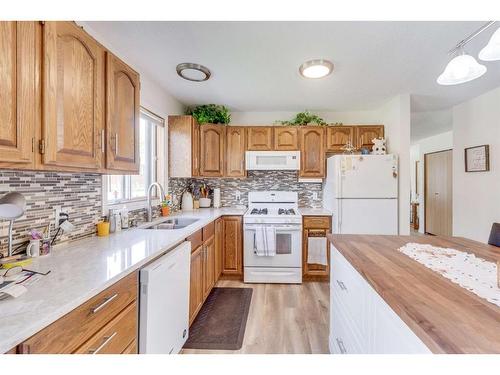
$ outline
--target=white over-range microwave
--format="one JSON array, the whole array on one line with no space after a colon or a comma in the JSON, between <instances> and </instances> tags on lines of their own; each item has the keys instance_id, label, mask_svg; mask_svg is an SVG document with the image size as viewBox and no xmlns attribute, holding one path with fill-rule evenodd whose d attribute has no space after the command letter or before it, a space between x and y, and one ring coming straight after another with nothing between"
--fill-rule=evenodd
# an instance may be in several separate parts
<instances>
[{"instance_id":1,"label":"white over-range microwave","mask_svg":"<svg viewBox=\"0 0 500 375\"><path fill-rule=\"evenodd\" d=\"M300 151L246 151L246 170L300 170Z\"/></svg>"}]
</instances>

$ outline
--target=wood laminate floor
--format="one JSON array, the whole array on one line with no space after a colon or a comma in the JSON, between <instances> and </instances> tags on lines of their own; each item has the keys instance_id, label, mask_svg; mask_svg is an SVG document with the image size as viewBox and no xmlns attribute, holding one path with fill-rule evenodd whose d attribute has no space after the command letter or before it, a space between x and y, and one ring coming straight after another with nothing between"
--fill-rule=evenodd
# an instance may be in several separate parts
<instances>
[{"instance_id":1,"label":"wood laminate floor","mask_svg":"<svg viewBox=\"0 0 500 375\"><path fill-rule=\"evenodd\" d=\"M300 285L272 284L247 284L237 281L219 281L216 286L221 287L253 287L253 294L245 334L242 348L236 351L183 349L182 354L291 354L328 353L329 315L329 284L318 282L306 282Z\"/></svg>"}]
</instances>

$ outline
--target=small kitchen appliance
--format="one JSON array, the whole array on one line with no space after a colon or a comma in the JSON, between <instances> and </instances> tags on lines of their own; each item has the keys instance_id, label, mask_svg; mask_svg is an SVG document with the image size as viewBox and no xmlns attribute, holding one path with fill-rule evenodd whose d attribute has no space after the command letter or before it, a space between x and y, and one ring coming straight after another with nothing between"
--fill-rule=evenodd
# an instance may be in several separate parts
<instances>
[{"instance_id":1,"label":"small kitchen appliance","mask_svg":"<svg viewBox=\"0 0 500 375\"><path fill-rule=\"evenodd\" d=\"M193 196L190 192L186 190L182 195L181 206L182 211L192 211L194 208Z\"/></svg>"},{"instance_id":2,"label":"small kitchen appliance","mask_svg":"<svg viewBox=\"0 0 500 375\"><path fill-rule=\"evenodd\" d=\"M275 191L263 191L248 193L249 207L243 218L244 226L244 282L249 283L302 283L302 219L298 211L298 196L297 192ZM262 256L263 252L257 251L258 236L261 232L274 238L267 238L267 242L272 244L272 251L263 253L272 255Z\"/></svg>"}]
</instances>

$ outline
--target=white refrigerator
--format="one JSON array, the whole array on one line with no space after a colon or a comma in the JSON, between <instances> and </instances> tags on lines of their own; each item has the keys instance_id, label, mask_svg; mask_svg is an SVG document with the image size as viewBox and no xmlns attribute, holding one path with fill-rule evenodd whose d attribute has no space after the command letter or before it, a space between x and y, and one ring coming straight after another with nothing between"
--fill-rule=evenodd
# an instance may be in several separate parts
<instances>
[{"instance_id":1,"label":"white refrigerator","mask_svg":"<svg viewBox=\"0 0 500 375\"><path fill-rule=\"evenodd\" d=\"M333 233L344 234L377 234L398 235L398 160L396 155L389 154L387 155L336 155L327 159L327 177L323 189L323 207L333 212L332 226Z\"/></svg>"}]
</instances>

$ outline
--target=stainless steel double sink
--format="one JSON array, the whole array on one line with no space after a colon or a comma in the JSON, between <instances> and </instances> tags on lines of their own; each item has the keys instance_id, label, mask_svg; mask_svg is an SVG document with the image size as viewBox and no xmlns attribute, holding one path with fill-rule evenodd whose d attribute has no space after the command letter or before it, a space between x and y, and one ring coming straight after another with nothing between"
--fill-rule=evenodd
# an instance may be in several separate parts
<instances>
[{"instance_id":1,"label":"stainless steel double sink","mask_svg":"<svg viewBox=\"0 0 500 375\"><path fill-rule=\"evenodd\" d=\"M153 224L149 226L144 226L143 229L151 229L168 230L179 229L184 228L200 220L201 219L189 218L172 218L166 220L159 223Z\"/></svg>"}]
</instances>

